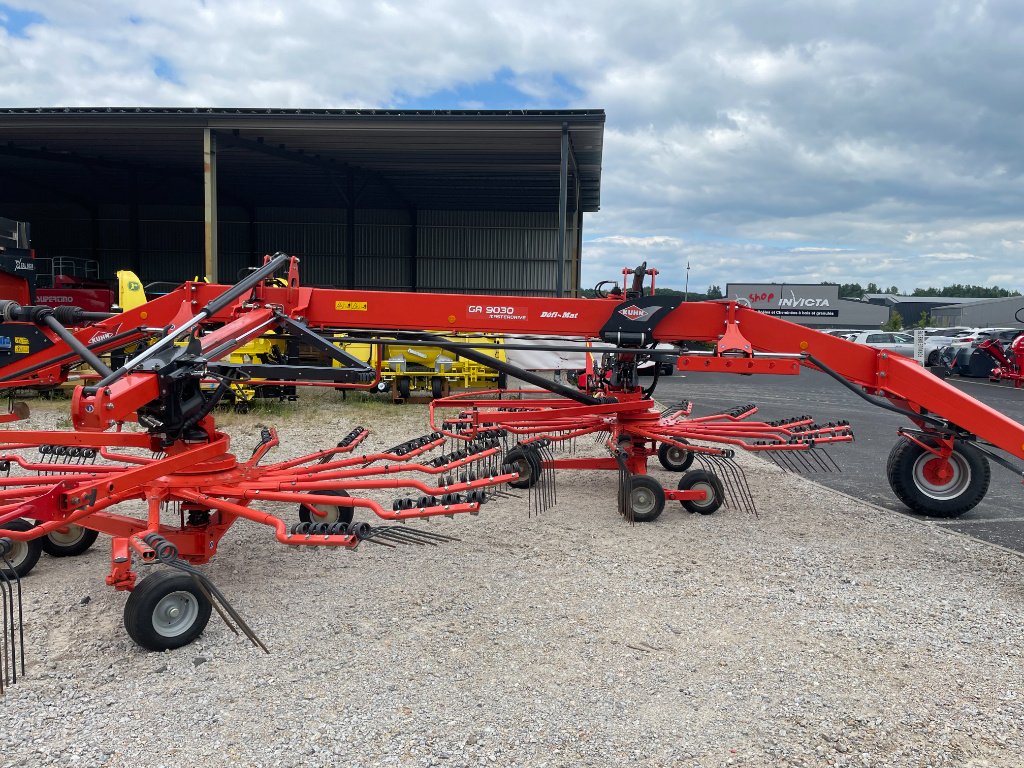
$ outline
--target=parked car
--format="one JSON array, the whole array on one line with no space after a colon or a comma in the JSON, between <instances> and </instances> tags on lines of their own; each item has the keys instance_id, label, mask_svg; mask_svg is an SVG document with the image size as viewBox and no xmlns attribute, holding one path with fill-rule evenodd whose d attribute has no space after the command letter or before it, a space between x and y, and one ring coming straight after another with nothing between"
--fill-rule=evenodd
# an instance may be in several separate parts
<instances>
[{"instance_id":1,"label":"parked car","mask_svg":"<svg viewBox=\"0 0 1024 768\"><path fill-rule=\"evenodd\" d=\"M938 363L945 369L945 373L978 378L987 377L997 365L997 361L990 354L976 348L983 340L994 338L1006 347L1024 330L1012 328L977 328L953 338L951 342L940 350Z\"/></svg>"},{"instance_id":2,"label":"parked car","mask_svg":"<svg viewBox=\"0 0 1024 768\"><path fill-rule=\"evenodd\" d=\"M864 331L851 336L848 340L876 348L891 351L901 355L913 358L914 354L914 337L903 333L876 331Z\"/></svg>"},{"instance_id":3,"label":"parked car","mask_svg":"<svg viewBox=\"0 0 1024 768\"><path fill-rule=\"evenodd\" d=\"M924 362L926 366L933 366L939 363L940 355L943 348L952 344L955 338L964 334L972 329L961 327L952 327L940 329L925 329L926 335L924 346Z\"/></svg>"}]
</instances>

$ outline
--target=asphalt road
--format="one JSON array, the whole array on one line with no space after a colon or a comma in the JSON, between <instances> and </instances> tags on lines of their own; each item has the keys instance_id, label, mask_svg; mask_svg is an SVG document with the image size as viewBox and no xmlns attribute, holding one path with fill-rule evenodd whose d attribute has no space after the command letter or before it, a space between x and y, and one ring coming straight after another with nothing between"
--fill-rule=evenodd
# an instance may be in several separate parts
<instances>
[{"instance_id":1,"label":"asphalt road","mask_svg":"<svg viewBox=\"0 0 1024 768\"><path fill-rule=\"evenodd\" d=\"M871 405L825 375L804 369L799 376L744 376L729 374L677 374L659 381L655 397L666 405L685 399L694 402L694 415L706 415L749 403L759 405L759 419L772 420L810 413L820 423L845 419L851 423L857 441L851 444L841 444L830 447L829 452L843 472L808 474L809 479L866 501L1024 553L1024 489L1019 476L993 462L990 487L983 501L971 511L954 520L935 520L912 514L894 495L885 476L884 463L897 439L897 428L911 425L908 419ZM1024 390L990 383L987 379L952 377L949 383L1015 420L1024 424ZM1013 461L1024 469L1024 462Z\"/></svg>"}]
</instances>

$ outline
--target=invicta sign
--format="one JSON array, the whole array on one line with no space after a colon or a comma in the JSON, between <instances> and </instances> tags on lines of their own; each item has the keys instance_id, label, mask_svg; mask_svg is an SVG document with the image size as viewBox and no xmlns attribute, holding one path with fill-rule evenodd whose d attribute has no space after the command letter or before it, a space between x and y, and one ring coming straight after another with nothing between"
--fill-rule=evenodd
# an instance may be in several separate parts
<instances>
[{"instance_id":1,"label":"invicta sign","mask_svg":"<svg viewBox=\"0 0 1024 768\"><path fill-rule=\"evenodd\" d=\"M727 289L727 297L764 313L778 316L799 317L838 317L838 286L834 285L753 284L728 284Z\"/></svg>"}]
</instances>

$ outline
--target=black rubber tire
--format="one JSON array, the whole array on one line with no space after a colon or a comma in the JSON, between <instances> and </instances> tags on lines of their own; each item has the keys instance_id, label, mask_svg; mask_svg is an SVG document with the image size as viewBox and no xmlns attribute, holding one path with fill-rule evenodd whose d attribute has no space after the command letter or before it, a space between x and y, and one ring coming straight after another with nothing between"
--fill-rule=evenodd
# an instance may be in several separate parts
<instances>
[{"instance_id":1,"label":"black rubber tire","mask_svg":"<svg viewBox=\"0 0 1024 768\"><path fill-rule=\"evenodd\" d=\"M890 486L897 497L914 512L934 518L952 518L960 516L973 508L985 497L990 481L991 471L987 458L970 444L957 441L949 461L954 473L949 480L938 480L929 476L930 464L940 460L916 443L906 438L901 438L893 447L887 460L887 475Z\"/></svg>"},{"instance_id":2,"label":"black rubber tire","mask_svg":"<svg viewBox=\"0 0 1024 768\"><path fill-rule=\"evenodd\" d=\"M433 399L439 399L443 397L444 389L444 378L437 376L431 378L431 391Z\"/></svg>"},{"instance_id":3,"label":"black rubber tire","mask_svg":"<svg viewBox=\"0 0 1024 768\"><path fill-rule=\"evenodd\" d=\"M680 449L673 445L666 443L660 443L658 450L658 457L661 464L666 470L674 472L684 472L692 465L694 458L693 452ZM683 439L678 439L677 442L684 443L688 442Z\"/></svg>"},{"instance_id":4,"label":"black rubber tire","mask_svg":"<svg viewBox=\"0 0 1024 768\"><path fill-rule=\"evenodd\" d=\"M678 490L704 490L708 495L707 500L684 500L680 502L683 507L690 512L706 515L712 514L721 507L725 499L724 487L720 479L714 474L705 470L700 469L687 472L679 479Z\"/></svg>"},{"instance_id":5,"label":"black rubber tire","mask_svg":"<svg viewBox=\"0 0 1024 768\"><path fill-rule=\"evenodd\" d=\"M373 391L379 394L387 393L390 389L390 385L387 381L382 379L375 385ZM340 390L344 393L346 390Z\"/></svg>"},{"instance_id":6,"label":"black rubber tire","mask_svg":"<svg viewBox=\"0 0 1024 768\"><path fill-rule=\"evenodd\" d=\"M38 562L42 551L42 547L40 539L25 541L12 540L13 547L6 557L13 567L9 567L0 559L0 571L9 578L17 577L21 578L27 576ZM31 530L34 526L31 522L23 519L16 519L0 525L0 530L25 531Z\"/></svg>"},{"instance_id":7,"label":"black rubber tire","mask_svg":"<svg viewBox=\"0 0 1024 768\"><path fill-rule=\"evenodd\" d=\"M409 377L400 377L396 380L397 394L403 401L410 397L411 387L411 382Z\"/></svg>"},{"instance_id":8,"label":"black rubber tire","mask_svg":"<svg viewBox=\"0 0 1024 768\"><path fill-rule=\"evenodd\" d=\"M509 467L511 471L519 472L519 479L508 482L511 487L519 489L529 488L536 484L540 478L542 467L540 458L534 449L523 446L518 446L507 453L503 460L503 466Z\"/></svg>"},{"instance_id":9,"label":"black rubber tire","mask_svg":"<svg viewBox=\"0 0 1024 768\"><path fill-rule=\"evenodd\" d=\"M144 578L130 593L124 609L124 624L129 637L146 650L161 651L182 647L192 642L200 636L206 627L211 615L212 605L191 575L177 571L159 570Z\"/></svg>"},{"instance_id":10,"label":"black rubber tire","mask_svg":"<svg viewBox=\"0 0 1024 768\"><path fill-rule=\"evenodd\" d=\"M633 475L631 482L631 487L629 499L629 504L632 509L632 518L634 522L650 522L656 519L664 509L666 500L664 490L661 484L649 476L645 475Z\"/></svg>"},{"instance_id":11,"label":"black rubber tire","mask_svg":"<svg viewBox=\"0 0 1024 768\"><path fill-rule=\"evenodd\" d=\"M42 550L53 557L67 557L80 555L88 550L96 540L99 532L74 524L67 526L69 530L67 534L53 532L39 539Z\"/></svg>"},{"instance_id":12,"label":"black rubber tire","mask_svg":"<svg viewBox=\"0 0 1024 768\"><path fill-rule=\"evenodd\" d=\"M931 351L927 357L925 364L926 367L934 367L940 363L940 350L936 349Z\"/></svg>"},{"instance_id":13,"label":"black rubber tire","mask_svg":"<svg viewBox=\"0 0 1024 768\"><path fill-rule=\"evenodd\" d=\"M351 523L353 519L354 508L345 506L320 504L314 506L326 512L325 516L321 517L314 513L307 504L300 504L298 516L301 522L310 523ZM316 491L317 495L324 495L344 497L350 496L346 491L339 489L335 490Z\"/></svg>"}]
</instances>

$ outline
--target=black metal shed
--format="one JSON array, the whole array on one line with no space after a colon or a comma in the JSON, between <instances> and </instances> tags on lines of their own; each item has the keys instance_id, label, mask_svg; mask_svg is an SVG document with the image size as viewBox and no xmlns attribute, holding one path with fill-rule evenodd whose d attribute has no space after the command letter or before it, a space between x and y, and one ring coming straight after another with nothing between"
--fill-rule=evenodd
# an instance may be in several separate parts
<instances>
[{"instance_id":1,"label":"black metal shed","mask_svg":"<svg viewBox=\"0 0 1024 768\"><path fill-rule=\"evenodd\" d=\"M583 213L599 210L604 118L603 110L442 111L141 108L8 108L0 110L0 215L32 223L33 245L42 255L89 257L99 262L101 276L131 267L146 280L178 280L203 274L230 282L239 270L260 262L265 252L281 249L302 256L306 283L344 287L550 295L578 290Z\"/></svg>"}]
</instances>

